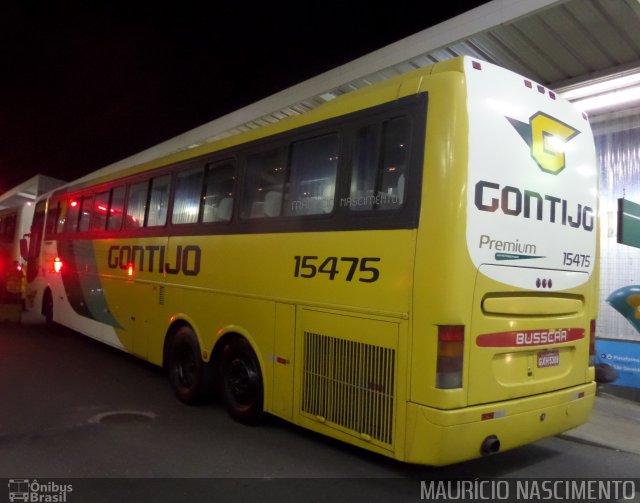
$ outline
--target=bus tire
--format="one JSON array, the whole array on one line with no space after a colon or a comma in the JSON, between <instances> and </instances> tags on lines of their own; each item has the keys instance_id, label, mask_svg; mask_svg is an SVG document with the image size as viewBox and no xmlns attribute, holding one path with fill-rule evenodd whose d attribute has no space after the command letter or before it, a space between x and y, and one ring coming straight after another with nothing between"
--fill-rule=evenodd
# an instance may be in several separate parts
<instances>
[{"instance_id":1,"label":"bus tire","mask_svg":"<svg viewBox=\"0 0 640 503\"><path fill-rule=\"evenodd\" d=\"M56 327L55 323L53 320L53 311L54 307L53 302L53 297L51 292L48 288L44 293L42 303L42 313L45 318L45 325L49 332L54 332Z\"/></svg>"},{"instance_id":2,"label":"bus tire","mask_svg":"<svg viewBox=\"0 0 640 503\"><path fill-rule=\"evenodd\" d=\"M248 425L255 425L259 423L263 415L263 399L264 395L263 382L259 361L248 341L241 337L233 337L226 341L222 350L220 365L221 365L221 391L227 411L234 420L240 423Z\"/></svg>"},{"instance_id":3,"label":"bus tire","mask_svg":"<svg viewBox=\"0 0 640 503\"><path fill-rule=\"evenodd\" d=\"M206 402L211 398L214 388L213 368L202 359L200 347L197 337L191 328L185 325L179 328L172 337L170 344L168 356L168 366L169 378L174 392L180 401L189 405L196 405Z\"/></svg>"}]
</instances>

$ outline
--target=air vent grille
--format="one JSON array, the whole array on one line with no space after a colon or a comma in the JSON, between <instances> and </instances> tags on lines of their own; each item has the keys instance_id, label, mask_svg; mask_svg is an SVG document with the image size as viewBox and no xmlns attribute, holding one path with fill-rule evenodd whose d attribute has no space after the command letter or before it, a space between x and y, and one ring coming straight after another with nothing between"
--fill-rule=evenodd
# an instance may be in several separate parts
<instances>
[{"instance_id":1,"label":"air vent grille","mask_svg":"<svg viewBox=\"0 0 640 503\"><path fill-rule=\"evenodd\" d=\"M391 349L332 337L309 332L304 332L304 369L302 411L328 423L340 426L357 434L362 438L369 439L391 446L393 441L394 388L394 371L395 351Z\"/></svg>"}]
</instances>

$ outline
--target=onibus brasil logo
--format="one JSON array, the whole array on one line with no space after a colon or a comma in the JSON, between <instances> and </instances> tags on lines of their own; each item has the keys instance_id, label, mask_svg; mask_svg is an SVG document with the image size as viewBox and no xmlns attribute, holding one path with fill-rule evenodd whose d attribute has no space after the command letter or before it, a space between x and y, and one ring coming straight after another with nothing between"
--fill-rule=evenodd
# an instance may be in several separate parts
<instances>
[{"instance_id":1,"label":"onibus brasil logo","mask_svg":"<svg viewBox=\"0 0 640 503\"><path fill-rule=\"evenodd\" d=\"M532 157L543 172L558 175L566 166L564 148L567 143L581 132L553 117L542 112L538 112L530 117L528 124L512 118L506 117L530 148Z\"/></svg>"},{"instance_id":2,"label":"onibus brasil logo","mask_svg":"<svg viewBox=\"0 0 640 503\"><path fill-rule=\"evenodd\" d=\"M38 480L20 479L9 479L8 485L9 497L10 502L20 501L38 503L64 503L68 501L68 493L72 493L73 489L72 484L60 484L52 481L44 482L38 482Z\"/></svg>"}]
</instances>

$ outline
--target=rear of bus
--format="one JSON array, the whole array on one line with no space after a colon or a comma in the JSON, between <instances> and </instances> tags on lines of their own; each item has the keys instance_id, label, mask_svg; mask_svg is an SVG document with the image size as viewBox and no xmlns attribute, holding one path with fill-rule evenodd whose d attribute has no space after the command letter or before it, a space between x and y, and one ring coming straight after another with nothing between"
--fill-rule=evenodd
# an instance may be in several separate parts
<instances>
[{"instance_id":1,"label":"rear of bus","mask_svg":"<svg viewBox=\"0 0 640 503\"><path fill-rule=\"evenodd\" d=\"M595 395L593 360L597 293L597 171L593 138L587 117L550 90L507 70L466 58L434 70L432 78L446 80L449 94L431 91L426 153L423 198L416 255L410 398L407 410L406 461L440 465L502 451L574 428L588 419ZM466 108L451 105L462 102Z\"/></svg>"}]
</instances>

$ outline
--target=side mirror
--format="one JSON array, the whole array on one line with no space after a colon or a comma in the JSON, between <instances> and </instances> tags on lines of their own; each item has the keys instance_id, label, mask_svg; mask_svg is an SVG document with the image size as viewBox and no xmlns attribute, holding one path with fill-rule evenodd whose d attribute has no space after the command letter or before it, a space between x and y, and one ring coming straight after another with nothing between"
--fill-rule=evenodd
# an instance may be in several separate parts
<instances>
[{"instance_id":1,"label":"side mirror","mask_svg":"<svg viewBox=\"0 0 640 503\"><path fill-rule=\"evenodd\" d=\"M28 260L28 242L26 238L22 238L21 240L20 238L20 254L21 256L25 261Z\"/></svg>"}]
</instances>

